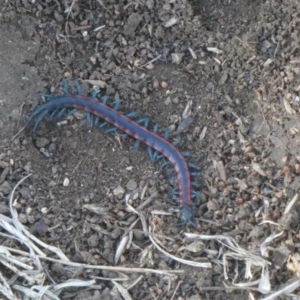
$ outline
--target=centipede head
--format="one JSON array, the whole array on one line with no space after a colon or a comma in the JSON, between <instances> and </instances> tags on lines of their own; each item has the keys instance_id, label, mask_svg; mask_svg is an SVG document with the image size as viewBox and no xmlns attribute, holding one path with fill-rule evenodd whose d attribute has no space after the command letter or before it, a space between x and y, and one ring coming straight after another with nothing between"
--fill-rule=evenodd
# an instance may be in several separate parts
<instances>
[{"instance_id":1,"label":"centipede head","mask_svg":"<svg viewBox=\"0 0 300 300\"><path fill-rule=\"evenodd\" d=\"M200 228L193 222L193 210L192 205L184 204L181 208L180 214L181 216L181 222L175 225L177 226L181 226L190 225L196 228L196 229Z\"/></svg>"}]
</instances>

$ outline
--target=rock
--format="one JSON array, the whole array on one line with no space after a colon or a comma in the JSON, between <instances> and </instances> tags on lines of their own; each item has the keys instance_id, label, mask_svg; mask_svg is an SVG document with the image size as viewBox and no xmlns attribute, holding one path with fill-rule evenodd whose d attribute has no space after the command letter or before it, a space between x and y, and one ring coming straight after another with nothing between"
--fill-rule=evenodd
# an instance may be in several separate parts
<instances>
[{"instance_id":1,"label":"rock","mask_svg":"<svg viewBox=\"0 0 300 300\"><path fill-rule=\"evenodd\" d=\"M46 138L42 137L38 137L36 140L36 145L38 148L42 148L46 146L50 143L50 140Z\"/></svg>"},{"instance_id":2,"label":"rock","mask_svg":"<svg viewBox=\"0 0 300 300\"><path fill-rule=\"evenodd\" d=\"M131 191L132 191L136 189L137 187L137 183L135 181L131 180L127 183L126 188Z\"/></svg>"},{"instance_id":3,"label":"rock","mask_svg":"<svg viewBox=\"0 0 300 300\"><path fill-rule=\"evenodd\" d=\"M12 189L10 185L7 181L4 181L0 186L0 190L4 195L8 195L11 191Z\"/></svg>"}]
</instances>

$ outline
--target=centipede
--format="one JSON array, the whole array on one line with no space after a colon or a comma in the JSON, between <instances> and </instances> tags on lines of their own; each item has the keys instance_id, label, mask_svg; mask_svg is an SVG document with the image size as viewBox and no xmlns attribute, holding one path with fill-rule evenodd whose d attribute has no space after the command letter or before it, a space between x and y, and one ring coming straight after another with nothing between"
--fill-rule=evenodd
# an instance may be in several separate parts
<instances>
[{"instance_id":1,"label":"centipede","mask_svg":"<svg viewBox=\"0 0 300 300\"><path fill-rule=\"evenodd\" d=\"M69 94L68 81L63 81L64 94L60 96L53 95L41 94L47 101L37 106L29 116L25 127L34 122L32 133L34 134L46 115L50 115L50 119L67 117L73 114L78 110L84 111L88 120L97 128L102 128L106 126L113 126L105 131L108 132L118 134L122 133L122 136L129 136L135 139L138 143L142 143L146 145L148 149L148 154L153 161L157 161L164 157L168 160L163 166L171 164L176 172L177 182L177 186L172 190L172 194L177 197L180 210L180 215L181 221L177 225L185 225L189 224L194 225L193 198L198 197L200 192L195 191L193 187L198 185L190 179L199 173L199 168L195 165L188 162L189 154L183 153L172 143L164 136L157 133L157 126L154 126L153 130L148 130L149 122L149 118L143 118L135 120L137 113L135 112L124 114L118 111L120 100L118 96L115 97L114 107L107 104L108 97L103 95L100 102L97 96L97 91L88 96L82 95L80 83L76 82L77 94Z\"/></svg>"}]
</instances>

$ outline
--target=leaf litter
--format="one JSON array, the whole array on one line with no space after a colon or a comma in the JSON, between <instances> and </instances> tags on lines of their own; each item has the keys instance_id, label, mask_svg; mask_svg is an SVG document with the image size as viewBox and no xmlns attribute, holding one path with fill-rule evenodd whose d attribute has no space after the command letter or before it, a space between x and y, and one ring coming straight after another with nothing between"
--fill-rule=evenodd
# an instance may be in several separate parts
<instances>
[{"instance_id":1,"label":"leaf litter","mask_svg":"<svg viewBox=\"0 0 300 300\"><path fill-rule=\"evenodd\" d=\"M124 249L130 247L131 240L128 235L139 220L142 224L143 232L153 244L142 250L141 255L142 262L155 249L172 259L184 265L188 265L198 268L212 268L213 264L222 266L225 280L224 287L258 291L268 296L260 299L269 300L275 299L280 295L290 294L300 286L300 256L296 253L290 255L287 259L287 268L295 274L295 280L276 292L272 292L270 280L270 268L272 263L264 257L268 257L268 246L275 240L283 234L283 232L274 232L260 244L261 255L245 249L238 244L235 239L228 236L218 235L213 236L189 233L184 233L190 242L187 246L179 247L178 252L208 253L211 258L206 262L198 262L194 260L186 260L170 253L166 250L161 242L165 237L154 233L159 230L154 222L155 216L149 219L149 226L143 213L136 210L129 203L130 198L127 194L126 201L128 209L138 216L121 240L116 251L116 265ZM15 299L13 290L17 290L28 297L34 299L45 296L51 299L58 299L59 294L65 289L70 287L99 289L102 287L97 285L95 279L85 281L74 278L59 284L45 285L47 275L42 266L41 260L47 260L78 268L110 270L120 273L124 272L153 273L175 276L183 271L158 270L143 268L130 268L86 265L86 264L73 263L57 248L44 243L30 233L18 220L18 214L14 207L18 200L14 195L19 185L31 175L29 174L19 181L14 188L9 199L11 218L0 214L0 226L8 233L1 232L2 236L13 239L17 239L20 243L26 245L27 251L14 249L4 246L0 246L0 263L8 268L15 276L6 279L0 271L0 292L9 299ZM124 299L132 299L126 288L114 279L110 279ZM286 208L284 215L290 214L298 199L298 194L291 199ZM221 245L218 252L205 246L205 241L214 241ZM17 277L23 277L31 287L25 287L13 283ZM229 265L231 261L237 261L234 279L229 275ZM48 257L38 246L48 250L59 258ZM239 260L245 264L243 277L239 275ZM238 282L238 278L244 278L244 281Z\"/></svg>"}]
</instances>

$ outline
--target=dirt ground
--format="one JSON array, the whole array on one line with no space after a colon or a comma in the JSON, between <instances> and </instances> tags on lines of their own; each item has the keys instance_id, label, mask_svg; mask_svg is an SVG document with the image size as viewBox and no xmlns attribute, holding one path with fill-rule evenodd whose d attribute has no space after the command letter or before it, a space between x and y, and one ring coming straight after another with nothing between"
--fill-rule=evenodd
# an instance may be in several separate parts
<instances>
[{"instance_id":1,"label":"dirt ground","mask_svg":"<svg viewBox=\"0 0 300 300\"><path fill-rule=\"evenodd\" d=\"M75 1L3 0L0 9L0 214L10 217L9 198L13 188L25 175L32 174L18 187L16 207L20 222L42 241L60 249L70 261L82 264L183 271L173 277L149 272L113 272L109 270L80 269L44 260L42 264L44 277L43 285L49 288L72 279L95 280L94 286L65 288L56 299L126 299L174 299L300 299L299 279L300 273L298 252L300 243L298 192L300 181L300 121L300 62L299 58L300 2L277 0L189 0L79 0ZM192 153L191 161L202 169L198 178L200 195L195 201L195 222L199 227L174 227L180 218L170 194L173 185L169 181L171 175L150 159L144 146L135 151L133 138L122 138L90 126L81 114L58 124L45 118L38 129L36 138L32 138L30 127L15 136L24 125L31 111L44 100L37 96L38 92L61 95L63 78L68 79L73 93L75 80L79 80L85 96L98 86L101 95L109 94L111 106L116 93L121 97L121 112L138 111L141 117L150 117L152 126L157 123L162 128L170 127L175 132L180 124L186 107L191 104L192 122L182 134L178 149ZM269 263L267 271L254 262L250 268L252 275L246 278L248 254L225 257L232 249L216 240L202 240L196 244L186 233L230 237L244 250ZM203 268L180 263L155 247L136 218L126 203L127 198L131 206L141 211L147 223L159 237L159 245L170 254L190 261L211 263L211 267ZM12 287L15 299L22 299L22 292L14 285L30 287L24 278L2 263L0 271ZM24 245L6 235L2 225L0 244L5 247L24 250ZM125 236L126 244L116 264L115 256ZM297 287L270 297L291 283ZM263 272L268 273L269 285L263 282ZM48 250L44 251L50 257L56 256ZM288 207L294 197L295 203Z\"/></svg>"}]
</instances>

